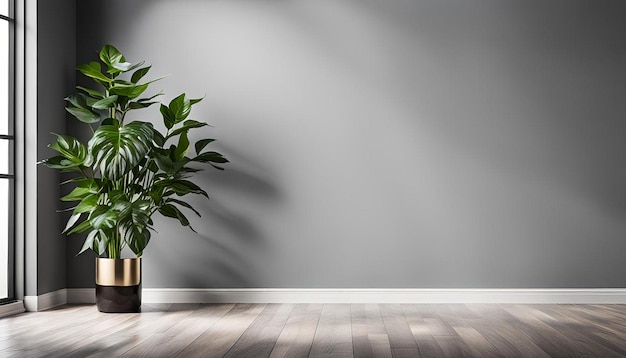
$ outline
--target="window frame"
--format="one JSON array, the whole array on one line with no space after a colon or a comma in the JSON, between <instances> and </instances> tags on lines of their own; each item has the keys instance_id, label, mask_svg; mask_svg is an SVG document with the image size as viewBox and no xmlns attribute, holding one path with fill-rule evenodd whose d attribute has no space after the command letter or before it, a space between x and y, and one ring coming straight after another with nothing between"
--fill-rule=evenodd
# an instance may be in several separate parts
<instances>
[{"instance_id":1,"label":"window frame","mask_svg":"<svg viewBox=\"0 0 626 358\"><path fill-rule=\"evenodd\" d=\"M15 130L16 120L15 116L16 96L16 87L15 83L16 63L15 59L16 55L15 46L16 42L15 5L15 0L8 0L9 9L8 16L0 15L0 21L7 21L8 25L9 46L8 51L8 106L8 133L0 133L0 140L6 140L10 142L8 155L9 165L9 169L8 173L0 173L0 180L8 180L9 185L8 222L8 252L7 289L7 297L0 297L0 304L14 302L16 298L15 273L15 259L16 239L15 230L16 222L15 211L16 213L15 193L16 189L15 178L16 149Z\"/></svg>"}]
</instances>

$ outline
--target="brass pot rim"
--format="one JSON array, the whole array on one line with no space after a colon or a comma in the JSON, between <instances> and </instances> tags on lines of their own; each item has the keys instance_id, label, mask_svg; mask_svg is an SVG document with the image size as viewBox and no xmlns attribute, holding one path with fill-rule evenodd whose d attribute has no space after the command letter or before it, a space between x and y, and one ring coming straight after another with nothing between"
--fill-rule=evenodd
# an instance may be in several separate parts
<instances>
[{"instance_id":1,"label":"brass pot rim","mask_svg":"<svg viewBox=\"0 0 626 358\"><path fill-rule=\"evenodd\" d=\"M96 258L96 262L95 280L97 285L104 286L121 286L123 287L139 285L141 282L141 271L142 261L140 257L138 258L115 259L107 258Z\"/></svg>"}]
</instances>

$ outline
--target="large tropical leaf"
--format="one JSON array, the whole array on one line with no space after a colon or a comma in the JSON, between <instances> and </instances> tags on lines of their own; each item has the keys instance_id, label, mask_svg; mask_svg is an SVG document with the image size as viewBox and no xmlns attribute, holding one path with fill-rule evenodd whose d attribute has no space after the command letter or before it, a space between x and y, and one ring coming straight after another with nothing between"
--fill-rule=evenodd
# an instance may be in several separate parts
<instances>
[{"instance_id":1,"label":"large tropical leaf","mask_svg":"<svg viewBox=\"0 0 626 358\"><path fill-rule=\"evenodd\" d=\"M120 224L122 231L122 236L128 246L137 256L141 256L150 239L151 235L149 229L150 218L149 216L150 202L145 200L138 200L132 203L126 202L120 202L116 207L121 209L119 216Z\"/></svg>"},{"instance_id":2,"label":"large tropical leaf","mask_svg":"<svg viewBox=\"0 0 626 358\"><path fill-rule=\"evenodd\" d=\"M104 254L107 249L108 244L111 236L111 230L92 230L87 236L83 245L80 251L77 255L79 255L85 251L91 249L99 255Z\"/></svg>"},{"instance_id":3,"label":"large tropical leaf","mask_svg":"<svg viewBox=\"0 0 626 358\"><path fill-rule=\"evenodd\" d=\"M39 162L44 164L48 167L53 169L57 169L63 172L69 172L80 171L80 166L77 165L63 156L54 156L56 157L49 158Z\"/></svg>"},{"instance_id":4,"label":"large tropical leaf","mask_svg":"<svg viewBox=\"0 0 626 358\"><path fill-rule=\"evenodd\" d=\"M97 207L98 203L99 196L96 194L89 194L83 198L79 204L75 207L73 211L74 215L90 212L94 210Z\"/></svg>"},{"instance_id":5,"label":"large tropical leaf","mask_svg":"<svg viewBox=\"0 0 626 358\"><path fill-rule=\"evenodd\" d=\"M103 125L98 128L89 142L88 147L89 152L93 159L93 166L99 169L104 178L112 180L118 180L124 175L128 173L144 158L151 148L153 137L153 127L151 123L135 121L123 126L113 125Z\"/></svg>"},{"instance_id":6,"label":"large tropical leaf","mask_svg":"<svg viewBox=\"0 0 626 358\"><path fill-rule=\"evenodd\" d=\"M103 205L99 205L89 214L89 222L93 228L98 229L110 229L115 227L119 217L118 211L109 206Z\"/></svg>"},{"instance_id":7,"label":"large tropical leaf","mask_svg":"<svg viewBox=\"0 0 626 358\"><path fill-rule=\"evenodd\" d=\"M83 164L87 156L87 149L79 140L75 138L70 136L60 135L56 134L57 138L56 142L49 145L49 149L50 148L60 153L74 165L79 166Z\"/></svg>"}]
</instances>

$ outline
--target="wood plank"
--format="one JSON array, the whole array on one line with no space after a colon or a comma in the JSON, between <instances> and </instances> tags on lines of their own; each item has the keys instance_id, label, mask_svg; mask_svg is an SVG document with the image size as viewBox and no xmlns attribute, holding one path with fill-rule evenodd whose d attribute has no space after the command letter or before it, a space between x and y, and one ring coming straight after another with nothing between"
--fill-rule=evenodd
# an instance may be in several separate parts
<instances>
[{"instance_id":1,"label":"wood plank","mask_svg":"<svg viewBox=\"0 0 626 358\"><path fill-rule=\"evenodd\" d=\"M351 323L351 312L350 305L346 304L325 304L322 310L321 314L310 352L310 357L352 357L353 353Z\"/></svg>"},{"instance_id":2,"label":"wood plank","mask_svg":"<svg viewBox=\"0 0 626 358\"><path fill-rule=\"evenodd\" d=\"M392 357L391 348L379 307L377 304L353 304L351 307L352 333L353 341L353 352L355 357Z\"/></svg>"},{"instance_id":3,"label":"wood plank","mask_svg":"<svg viewBox=\"0 0 626 358\"><path fill-rule=\"evenodd\" d=\"M548 354L553 357L581 357L590 356L586 349L551 327L529 313L529 308L524 305L502 305L503 308L517 318L517 320L512 320L508 322L516 329L530 337L533 342Z\"/></svg>"},{"instance_id":4,"label":"wood plank","mask_svg":"<svg viewBox=\"0 0 626 358\"><path fill-rule=\"evenodd\" d=\"M203 333L217 322L233 308L234 304L200 304L186 307L174 306L172 310L168 316L171 318L169 324L155 329L152 336L133 347L121 356L124 357L174 357L187 347Z\"/></svg>"},{"instance_id":5,"label":"wood plank","mask_svg":"<svg viewBox=\"0 0 626 358\"><path fill-rule=\"evenodd\" d=\"M270 357L272 358L295 357L306 357L309 355L320 317L323 308L323 304L301 304L295 306L292 312L280 334L272 351Z\"/></svg>"},{"instance_id":6,"label":"wood plank","mask_svg":"<svg viewBox=\"0 0 626 358\"><path fill-rule=\"evenodd\" d=\"M389 339L387 334L368 334L368 340L371 346L371 350L372 354L370 357L393 357Z\"/></svg>"},{"instance_id":7,"label":"wood plank","mask_svg":"<svg viewBox=\"0 0 626 358\"><path fill-rule=\"evenodd\" d=\"M472 356L475 356L489 358L498 358L506 356L502 353L494 346L480 333L468 324L455 324L453 327L458 334L465 343L471 353Z\"/></svg>"},{"instance_id":8,"label":"wood plank","mask_svg":"<svg viewBox=\"0 0 626 358\"><path fill-rule=\"evenodd\" d=\"M451 358L472 357L468 347L463 340L459 336L453 335L442 335L434 337L444 354L443 355L444 357Z\"/></svg>"},{"instance_id":9,"label":"wood plank","mask_svg":"<svg viewBox=\"0 0 626 358\"><path fill-rule=\"evenodd\" d=\"M390 344L392 351L396 350L411 351L419 352L415 339L407 321L401 305L397 304L383 304L385 305L380 305L381 313L389 339ZM398 355L401 353L395 353Z\"/></svg>"},{"instance_id":10,"label":"wood plank","mask_svg":"<svg viewBox=\"0 0 626 358\"><path fill-rule=\"evenodd\" d=\"M591 351L595 354L605 357L622 357L626 356L626 347L618 342L610 341L594 334L594 331L598 329L595 325L589 325L583 320L579 320L569 312L568 306L562 305L535 305L532 314L547 324Z\"/></svg>"},{"instance_id":11,"label":"wood plank","mask_svg":"<svg viewBox=\"0 0 626 358\"><path fill-rule=\"evenodd\" d=\"M467 306L479 316L483 318L481 320L469 321L470 325L482 334L502 353L506 356L530 358L549 358L550 356L538 346L525 334L519 330L512 327L508 322L518 320L513 316L498 305L488 304L472 304Z\"/></svg>"},{"instance_id":12,"label":"wood plank","mask_svg":"<svg viewBox=\"0 0 626 358\"><path fill-rule=\"evenodd\" d=\"M238 304L190 344L180 353L180 357L223 357L252 323L265 308L266 304Z\"/></svg>"},{"instance_id":13,"label":"wood plank","mask_svg":"<svg viewBox=\"0 0 626 358\"><path fill-rule=\"evenodd\" d=\"M421 356L425 358L434 358L443 356L444 354L428 327L417 306L412 304L406 304L401 306L419 350Z\"/></svg>"},{"instance_id":14,"label":"wood plank","mask_svg":"<svg viewBox=\"0 0 626 358\"><path fill-rule=\"evenodd\" d=\"M257 318L243 334L235 344L224 357L269 357L279 336L285 325L289 317L294 305L290 304L270 304L266 308Z\"/></svg>"},{"instance_id":15,"label":"wood plank","mask_svg":"<svg viewBox=\"0 0 626 358\"><path fill-rule=\"evenodd\" d=\"M163 325L171 323L168 317L168 312L153 310L155 311L144 312L136 314L113 314L120 316L128 315L133 316L128 321L126 326L122 329L117 329L113 332L102 337L98 336L86 338L89 344L80 346L80 348L68 356L73 357L86 357L95 358L118 357L150 337L157 332L163 329Z\"/></svg>"}]
</instances>

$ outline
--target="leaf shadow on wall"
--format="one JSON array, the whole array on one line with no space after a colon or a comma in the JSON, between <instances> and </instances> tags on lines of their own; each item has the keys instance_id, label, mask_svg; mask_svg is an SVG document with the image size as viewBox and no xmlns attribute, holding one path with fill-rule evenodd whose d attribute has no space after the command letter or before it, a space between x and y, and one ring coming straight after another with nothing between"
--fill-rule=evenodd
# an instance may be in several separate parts
<instances>
[{"instance_id":1,"label":"leaf shadow on wall","mask_svg":"<svg viewBox=\"0 0 626 358\"><path fill-rule=\"evenodd\" d=\"M203 239L202 249L210 251L209 258L202 259L202 268L195 266L191 277L185 277L187 285L191 287L256 287L263 278L259 276L261 271L254 264L254 258L267 257L269 246L265 235L257 226L249 208L271 205L279 200L281 195L277 187L270 181L252 173L265 172L256 168L246 172L243 168L250 168L253 164L245 158L243 154L223 145L219 149L234 165L227 165L224 172L216 173L210 169L194 178L195 183L208 190L210 200L203 200L193 205L204 215L194 227L198 232L197 236ZM230 198L231 194L238 198L234 200Z\"/></svg>"}]
</instances>

